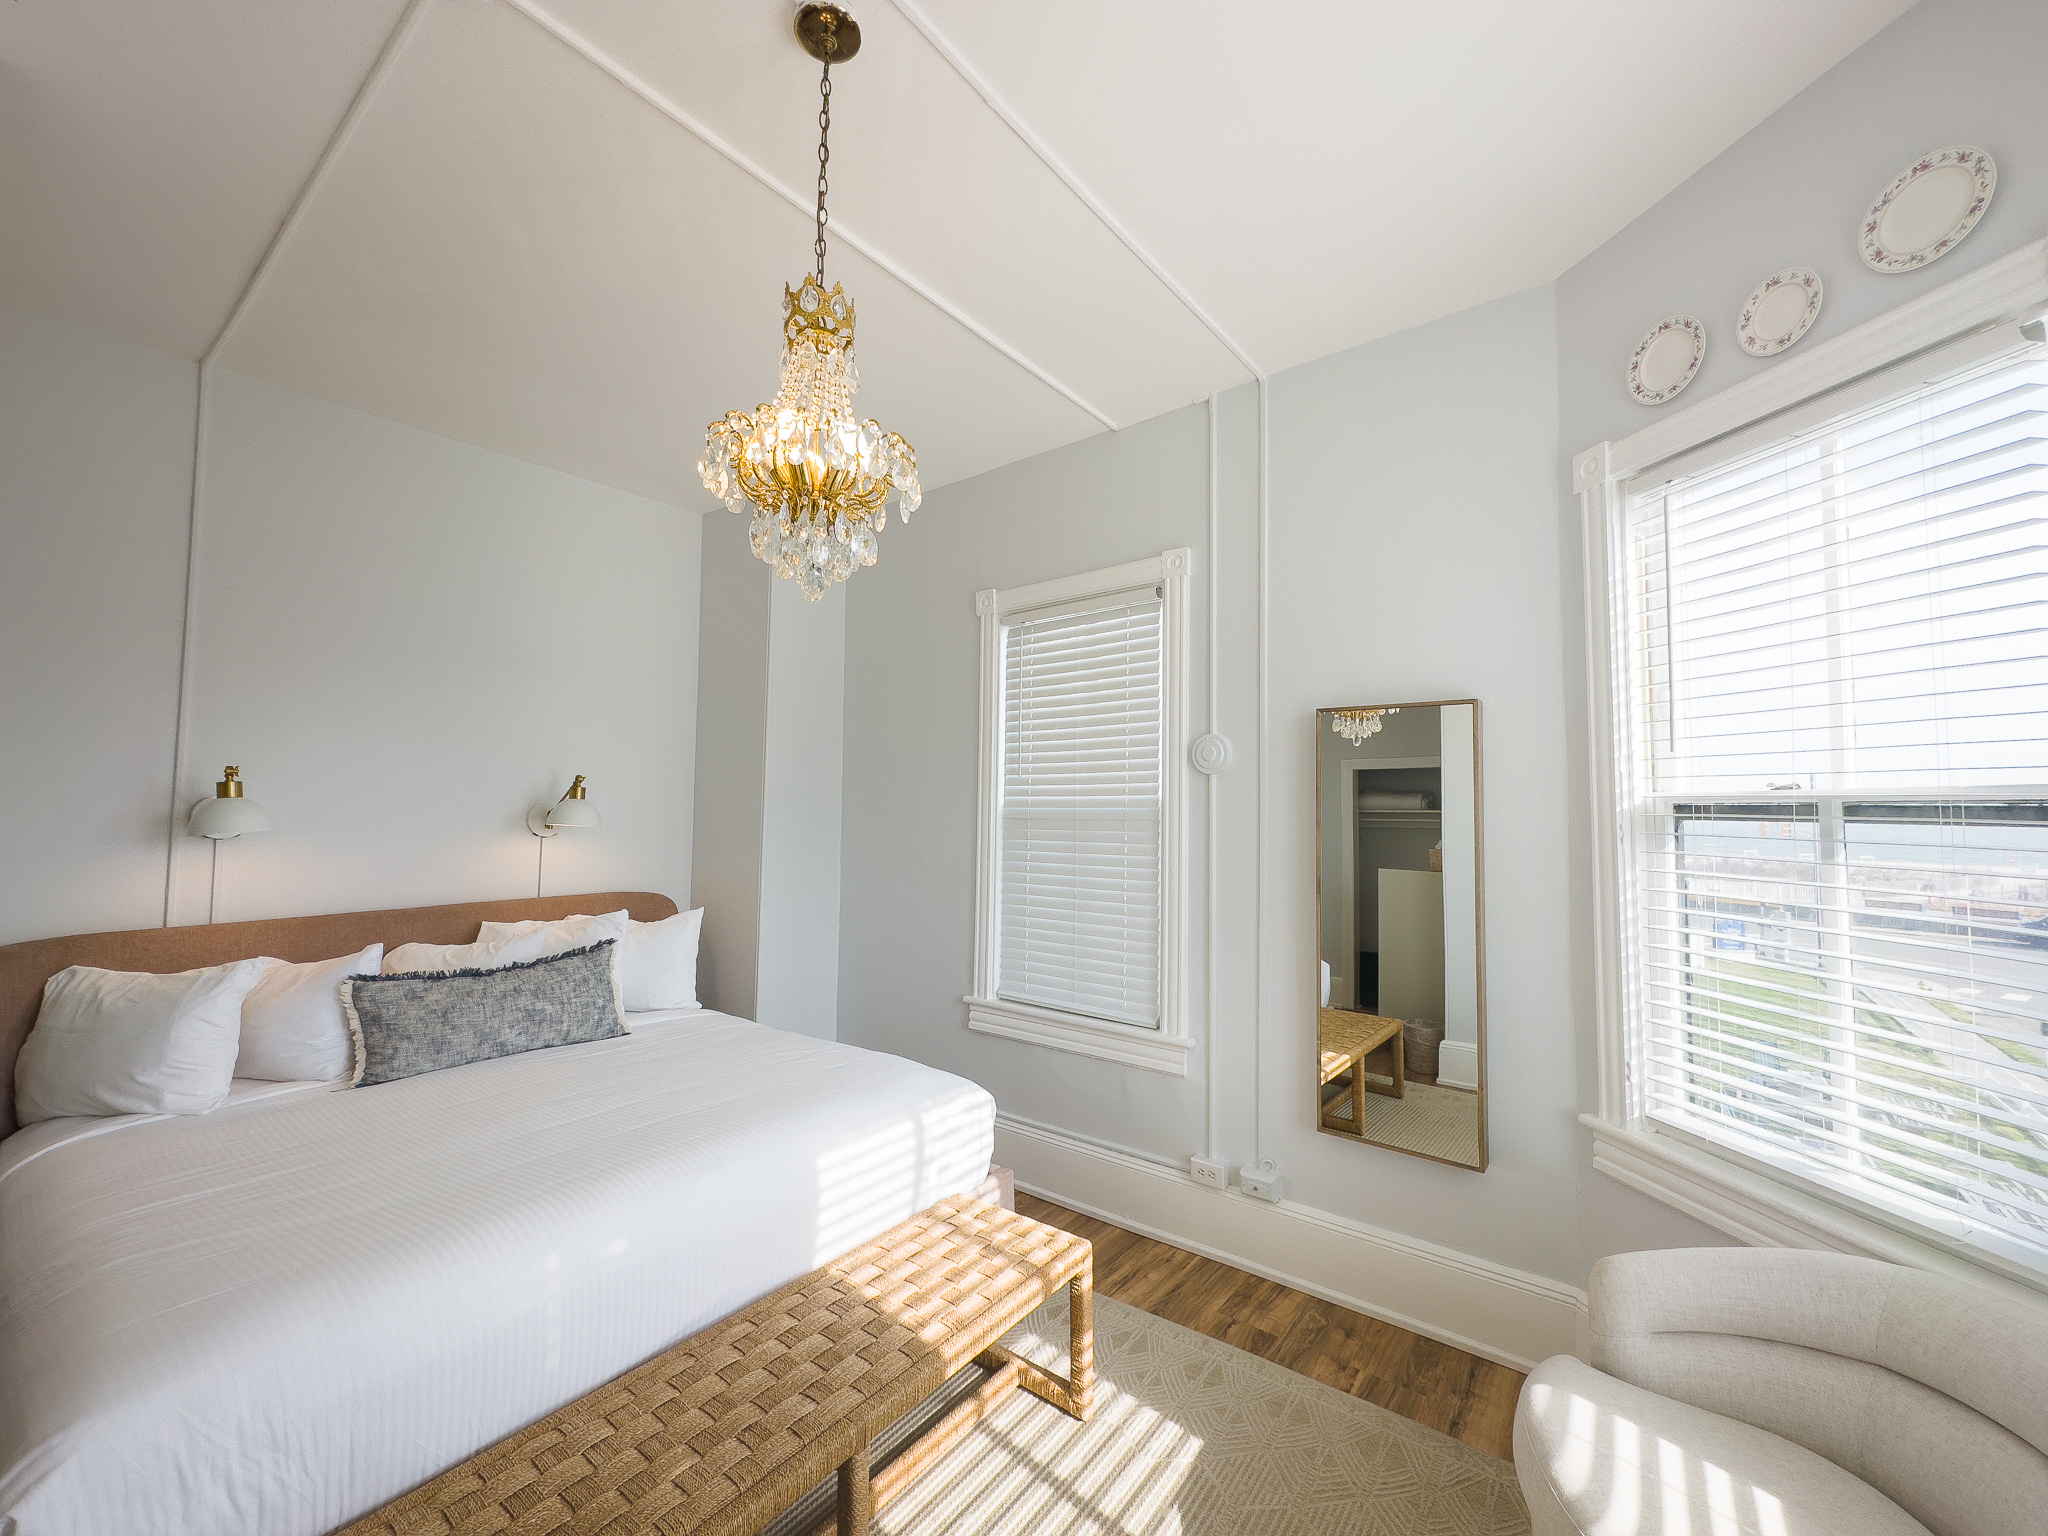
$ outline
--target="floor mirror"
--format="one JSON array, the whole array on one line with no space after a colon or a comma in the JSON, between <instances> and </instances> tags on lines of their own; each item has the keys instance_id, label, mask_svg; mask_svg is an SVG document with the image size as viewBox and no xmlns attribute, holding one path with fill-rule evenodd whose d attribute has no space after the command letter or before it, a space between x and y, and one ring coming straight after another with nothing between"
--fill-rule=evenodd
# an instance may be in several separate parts
<instances>
[{"instance_id":1,"label":"floor mirror","mask_svg":"<svg viewBox=\"0 0 2048 1536\"><path fill-rule=\"evenodd\" d=\"M1319 969L1315 1079L1317 1125L1326 1133L1475 1170L1487 1163L1479 701L1464 700L1325 708L1317 712Z\"/></svg>"}]
</instances>

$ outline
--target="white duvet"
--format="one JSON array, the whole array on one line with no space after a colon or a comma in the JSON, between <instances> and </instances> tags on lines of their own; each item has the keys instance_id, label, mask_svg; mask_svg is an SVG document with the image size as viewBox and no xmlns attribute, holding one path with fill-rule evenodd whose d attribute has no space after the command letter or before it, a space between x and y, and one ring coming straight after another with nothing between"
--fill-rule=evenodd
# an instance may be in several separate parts
<instances>
[{"instance_id":1,"label":"white duvet","mask_svg":"<svg viewBox=\"0 0 2048 1536\"><path fill-rule=\"evenodd\" d=\"M50 1122L0 1142L0 1508L26 1536L160 1532L315 1533L340 1525L755 1298L983 1179L991 1158L994 1104L982 1088L919 1064L700 1011L613 1040L543 1051L358 1090L248 1093L208 1116Z\"/></svg>"}]
</instances>

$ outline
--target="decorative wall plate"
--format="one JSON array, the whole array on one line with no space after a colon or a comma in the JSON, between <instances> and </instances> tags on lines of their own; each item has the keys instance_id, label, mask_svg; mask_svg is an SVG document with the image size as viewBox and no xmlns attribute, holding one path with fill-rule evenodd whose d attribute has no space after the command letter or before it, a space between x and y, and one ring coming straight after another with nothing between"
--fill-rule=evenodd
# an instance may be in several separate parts
<instances>
[{"instance_id":1,"label":"decorative wall plate","mask_svg":"<svg viewBox=\"0 0 2048 1536\"><path fill-rule=\"evenodd\" d=\"M1859 245L1863 262L1878 272L1909 272L1946 254L1972 230L1988 206L1996 187L1996 166L1990 154L1972 145L1956 145L1928 153L1894 178L1874 202L1862 222Z\"/></svg>"},{"instance_id":2,"label":"decorative wall plate","mask_svg":"<svg viewBox=\"0 0 2048 1536\"><path fill-rule=\"evenodd\" d=\"M1631 357L1626 374L1629 394L1642 405L1662 404L1679 394L1695 377L1706 350L1706 332L1703 323L1693 316L1668 316L1642 338Z\"/></svg>"},{"instance_id":3,"label":"decorative wall plate","mask_svg":"<svg viewBox=\"0 0 2048 1536\"><path fill-rule=\"evenodd\" d=\"M1763 280L1745 301L1738 319L1738 339L1745 350L1756 357L1771 356L1786 349L1804 335L1821 311L1823 284L1817 273L1804 267L1788 267Z\"/></svg>"}]
</instances>

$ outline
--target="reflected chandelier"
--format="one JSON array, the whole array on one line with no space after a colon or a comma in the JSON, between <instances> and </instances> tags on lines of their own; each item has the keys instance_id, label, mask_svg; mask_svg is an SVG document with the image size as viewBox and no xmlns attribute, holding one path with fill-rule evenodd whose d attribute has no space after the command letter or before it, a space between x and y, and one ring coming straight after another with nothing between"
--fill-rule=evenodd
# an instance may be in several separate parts
<instances>
[{"instance_id":1,"label":"reflected chandelier","mask_svg":"<svg viewBox=\"0 0 2048 1536\"><path fill-rule=\"evenodd\" d=\"M859 385L854 355L855 310L840 285L825 286L831 66L851 59L861 45L858 24L837 4L805 4L796 15L796 36L807 52L822 62L814 273L785 293L784 346L777 397L749 413L733 410L707 427L705 452L697 467L705 487L736 513L751 511L750 539L754 552L783 578L798 581L806 598L814 601L860 566L876 564L891 491L905 524L922 500L914 450L901 435L854 417L850 402Z\"/></svg>"},{"instance_id":2,"label":"reflected chandelier","mask_svg":"<svg viewBox=\"0 0 2048 1536\"><path fill-rule=\"evenodd\" d=\"M1399 712L1399 707L1367 709L1346 709L1333 711L1332 729L1355 745L1360 744L1368 737L1377 733L1383 728L1385 715Z\"/></svg>"}]
</instances>

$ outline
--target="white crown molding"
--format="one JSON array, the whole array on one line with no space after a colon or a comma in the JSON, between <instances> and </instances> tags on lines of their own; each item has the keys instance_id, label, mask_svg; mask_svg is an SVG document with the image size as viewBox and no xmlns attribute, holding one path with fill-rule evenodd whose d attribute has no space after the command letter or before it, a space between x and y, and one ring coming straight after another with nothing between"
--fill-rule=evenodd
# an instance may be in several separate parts
<instances>
[{"instance_id":1,"label":"white crown molding","mask_svg":"<svg viewBox=\"0 0 2048 1536\"><path fill-rule=\"evenodd\" d=\"M1271 1203L1195 1183L1186 1171L1064 1131L998 1114L996 1161L1015 1170L1019 1188L1140 1234L1192 1251L1524 1372L1548 1356L1581 1350L1586 1294L1574 1286L1373 1226L1293 1201Z\"/></svg>"},{"instance_id":2,"label":"white crown molding","mask_svg":"<svg viewBox=\"0 0 2048 1536\"><path fill-rule=\"evenodd\" d=\"M1667 415L1625 438L1585 451L1606 452L1605 478L1624 479L1660 462L1979 327L2020 318L2048 303L2048 240L2037 240L1850 330L1783 359L1765 371ZM1584 491L1585 452L1575 458L1575 488Z\"/></svg>"},{"instance_id":3,"label":"white crown molding","mask_svg":"<svg viewBox=\"0 0 2048 1536\"><path fill-rule=\"evenodd\" d=\"M1254 378L1264 377L1264 370L1250 356L1137 239L1008 104L912 0L893 0L895 7L1004 124L1089 211Z\"/></svg>"},{"instance_id":4,"label":"white crown molding","mask_svg":"<svg viewBox=\"0 0 2048 1536\"><path fill-rule=\"evenodd\" d=\"M799 195L602 49L559 20L533 0L503 0L507 4L770 191L809 218L815 213L814 193ZM923 281L898 262L835 218L831 226L834 237L867 258L924 300L1113 432L1119 424L1056 376Z\"/></svg>"}]
</instances>

